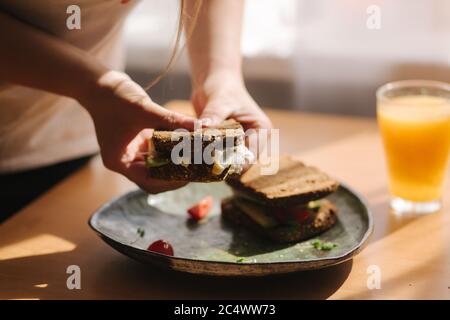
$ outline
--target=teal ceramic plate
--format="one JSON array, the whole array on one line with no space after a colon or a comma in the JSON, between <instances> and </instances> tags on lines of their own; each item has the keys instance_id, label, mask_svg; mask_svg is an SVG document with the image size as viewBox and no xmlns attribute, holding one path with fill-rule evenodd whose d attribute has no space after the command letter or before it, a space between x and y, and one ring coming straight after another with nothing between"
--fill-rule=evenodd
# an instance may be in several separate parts
<instances>
[{"instance_id":1,"label":"teal ceramic plate","mask_svg":"<svg viewBox=\"0 0 450 320\"><path fill-rule=\"evenodd\" d=\"M372 215L364 200L349 188L341 185L338 191L328 197L337 205L339 211L337 225L314 239L336 243L337 247L329 251L321 251L314 248L309 240L293 244L274 244L242 228L233 226L220 217L220 200L232 193L230 189L224 182L203 184L191 183L180 189L156 195L149 195L140 190L130 192L105 204L92 215L89 221L90 226L98 233L103 240L120 252L139 261L161 267L189 273L226 276L260 276L323 268L349 260L362 249L373 229ZM208 218L200 223L195 223L189 219L185 210L207 195L214 196L214 206ZM174 247L174 256L167 256L147 251L149 244L160 239L168 241ZM138 233L138 227L146 231L142 238Z\"/></svg>"}]
</instances>

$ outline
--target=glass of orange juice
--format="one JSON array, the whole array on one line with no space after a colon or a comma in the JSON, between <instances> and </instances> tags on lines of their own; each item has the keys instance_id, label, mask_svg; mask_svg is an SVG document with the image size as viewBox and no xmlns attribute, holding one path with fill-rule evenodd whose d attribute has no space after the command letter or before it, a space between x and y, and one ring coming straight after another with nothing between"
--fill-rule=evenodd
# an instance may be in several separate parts
<instances>
[{"instance_id":1,"label":"glass of orange juice","mask_svg":"<svg viewBox=\"0 0 450 320\"><path fill-rule=\"evenodd\" d=\"M386 84L377 90L377 116L385 150L389 177L389 187L391 195L391 208L397 213L429 213L439 211L442 205L442 196L449 155L450 143L450 84L441 82L424 80L408 80Z\"/></svg>"}]
</instances>

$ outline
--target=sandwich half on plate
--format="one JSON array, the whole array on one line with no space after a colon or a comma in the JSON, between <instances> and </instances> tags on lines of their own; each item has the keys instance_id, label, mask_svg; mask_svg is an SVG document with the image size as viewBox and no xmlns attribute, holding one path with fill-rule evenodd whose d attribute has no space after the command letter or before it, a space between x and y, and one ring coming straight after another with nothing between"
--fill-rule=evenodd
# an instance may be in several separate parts
<instances>
[{"instance_id":1,"label":"sandwich half on plate","mask_svg":"<svg viewBox=\"0 0 450 320\"><path fill-rule=\"evenodd\" d=\"M223 180L240 175L245 165L253 161L253 154L245 147L245 134L241 125L233 120L227 120L219 125L200 129L192 132L154 131L153 135L149 142L149 153L145 159L150 177L159 179L170 180L200 182L210 182Z\"/></svg>"},{"instance_id":2,"label":"sandwich half on plate","mask_svg":"<svg viewBox=\"0 0 450 320\"><path fill-rule=\"evenodd\" d=\"M223 218L235 224L244 226L267 238L280 243L301 241L319 234L331 228L336 222L337 209L333 203L325 197L338 189L339 183L315 167L307 166L301 162L285 155L279 159L279 172L274 175L260 175L260 165L256 164L239 177L226 181L233 189L233 196L222 200L222 214Z\"/></svg>"}]
</instances>

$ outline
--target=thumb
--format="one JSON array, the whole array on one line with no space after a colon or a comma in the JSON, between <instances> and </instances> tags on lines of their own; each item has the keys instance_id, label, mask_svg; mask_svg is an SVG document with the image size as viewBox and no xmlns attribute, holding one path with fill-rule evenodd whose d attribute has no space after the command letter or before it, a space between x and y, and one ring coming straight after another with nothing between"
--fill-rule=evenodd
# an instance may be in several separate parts
<instances>
[{"instance_id":1,"label":"thumb","mask_svg":"<svg viewBox=\"0 0 450 320\"><path fill-rule=\"evenodd\" d=\"M203 110L199 117L199 118L203 120L207 120L207 125L217 125L224 121L225 120L230 116L232 112L232 108L230 108L227 104L221 103L217 101L210 101Z\"/></svg>"},{"instance_id":2,"label":"thumb","mask_svg":"<svg viewBox=\"0 0 450 320\"><path fill-rule=\"evenodd\" d=\"M182 128L192 131L194 130L195 126L196 119L190 116L185 115L174 111L168 110L162 107L159 107L157 113L158 118L157 125L157 129L161 129L174 130Z\"/></svg>"}]
</instances>

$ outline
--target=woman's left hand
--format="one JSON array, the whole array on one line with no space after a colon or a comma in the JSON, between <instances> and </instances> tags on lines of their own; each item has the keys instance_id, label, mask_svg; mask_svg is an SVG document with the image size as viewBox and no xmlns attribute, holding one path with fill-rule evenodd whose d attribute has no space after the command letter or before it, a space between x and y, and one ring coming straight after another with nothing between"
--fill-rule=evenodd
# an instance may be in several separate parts
<instances>
[{"instance_id":1,"label":"woman's left hand","mask_svg":"<svg viewBox=\"0 0 450 320\"><path fill-rule=\"evenodd\" d=\"M241 76L225 72L221 72L208 76L202 85L194 87L192 98L192 102L197 115L201 119L209 119L207 125L216 125L228 118L232 118L241 123L245 130L250 129L271 129L272 125L270 120L264 112L260 108L250 95L245 87L244 82Z\"/></svg>"}]
</instances>

